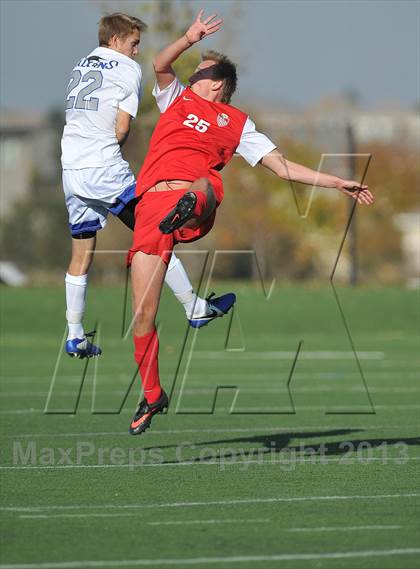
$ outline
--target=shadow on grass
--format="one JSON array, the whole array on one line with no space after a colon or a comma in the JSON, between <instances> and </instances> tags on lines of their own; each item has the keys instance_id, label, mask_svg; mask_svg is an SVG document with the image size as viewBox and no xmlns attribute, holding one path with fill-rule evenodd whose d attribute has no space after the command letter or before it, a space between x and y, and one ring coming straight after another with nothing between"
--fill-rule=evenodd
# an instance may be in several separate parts
<instances>
[{"instance_id":1,"label":"shadow on grass","mask_svg":"<svg viewBox=\"0 0 420 569\"><path fill-rule=\"evenodd\" d=\"M266 455L277 455L281 457L291 456L299 458L312 457L325 457L340 456L349 460L353 459L357 456L366 458L366 454L375 449L378 451L377 458L394 458L403 460L407 458L405 454L406 446L420 446L420 437L382 438L344 438L338 441L328 441L328 437L350 435L360 431L360 429L338 429L325 431L282 433L265 434L252 436L218 439L197 443L191 443L192 448L196 449L200 448L199 456L192 456L186 460L194 463L223 461L228 460L232 462L248 460ZM327 438L326 441L310 443L300 442L296 444L290 444L293 439L300 439ZM172 444L159 446L162 449L175 449L181 446ZM389 447L394 447L394 450L398 451L397 456L388 456ZM183 460L168 460L164 462L173 464L183 462ZM206 449L211 450L208 456L204 455ZM143 450L149 450L153 447L148 447ZM242 445L237 450L236 445ZM186 449L189 444L185 443Z\"/></svg>"}]
</instances>

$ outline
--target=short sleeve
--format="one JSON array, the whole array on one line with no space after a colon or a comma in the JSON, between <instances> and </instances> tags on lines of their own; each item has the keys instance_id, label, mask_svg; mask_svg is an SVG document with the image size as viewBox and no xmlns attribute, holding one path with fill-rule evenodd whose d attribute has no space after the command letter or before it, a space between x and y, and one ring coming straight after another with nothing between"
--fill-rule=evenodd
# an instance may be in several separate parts
<instances>
[{"instance_id":1,"label":"short sleeve","mask_svg":"<svg viewBox=\"0 0 420 569\"><path fill-rule=\"evenodd\" d=\"M156 100L158 106L161 113L165 112L175 99L185 90L185 87L176 76L175 79L165 88L161 90L156 82L152 92L152 93Z\"/></svg>"},{"instance_id":2,"label":"short sleeve","mask_svg":"<svg viewBox=\"0 0 420 569\"><path fill-rule=\"evenodd\" d=\"M240 143L235 151L240 155L253 167L266 155L276 148L276 145L265 135L257 131L254 123L248 117L245 123L241 136Z\"/></svg>"},{"instance_id":3,"label":"short sleeve","mask_svg":"<svg viewBox=\"0 0 420 569\"><path fill-rule=\"evenodd\" d=\"M124 69L124 76L121 80L121 87L123 92L122 97L123 97L118 103L118 108L128 113L134 118L137 116L141 95L141 78L142 76L140 67L137 64L136 68Z\"/></svg>"}]
</instances>

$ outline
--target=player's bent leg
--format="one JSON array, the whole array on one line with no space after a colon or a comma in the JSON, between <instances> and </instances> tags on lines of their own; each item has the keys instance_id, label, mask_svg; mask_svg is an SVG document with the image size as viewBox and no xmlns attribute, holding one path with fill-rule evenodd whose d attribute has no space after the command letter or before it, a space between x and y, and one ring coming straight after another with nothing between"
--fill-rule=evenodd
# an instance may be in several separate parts
<instances>
[{"instance_id":1,"label":"player's bent leg","mask_svg":"<svg viewBox=\"0 0 420 569\"><path fill-rule=\"evenodd\" d=\"M173 233L177 229L185 225L185 223L193 217L195 208L197 204L197 196L192 192L186 192L179 200L175 206L162 220L159 225L159 229L162 233L167 234Z\"/></svg>"},{"instance_id":2,"label":"player's bent leg","mask_svg":"<svg viewBox=\"0 0 420 569\"><path fill-rule=\"evenodd\" d=\"M229 312L236 300L236 296L232 293L228 293L219 297L215 298L213 293L205 299L198 296L194 293L191 283L180 260L172 252L172 255L165 278L165 282L170 286L177 299L183 304L189 324L194 328L201 328L216 319L222 317Z\"/></svg>"},{"instance_id":3,"label":"player's bent leg","mask_svg":"<svg viewBox=\"0 0 420 569\"><path fill-rule=\"evenodd\" d=\"M135 353L135 359L139 368L143 388L144 396L135 413L129 428L130 434L137 435L142 433L150 426L153 415L163 411L168 405L168 399L160 384L158 365L159 340L155 325L155 319L158 308L163 283L166 271L166 265L158 255L147 255L139 250L133 257L131 265L131 277L132 281L134 318L133 325Z\"/></svg>"},{"instance_id":4,"label":"player's bent leg","mask_svg":"<svg viewBox=\"0 0 420 569\"><path fill-rule=\"evenodd\" d=\"M200 178L195 180L189 189L189 191L195 194L197 198L197 203L194 212L194 216L183 225L187 228L193 228L197 227L207 219L212 214L216 207L216 199L214 189L208 178Z\"/></svg>"},{"instance_id":5,"label":"player's bent leg","mask_svg":"<svg viewBox=\"0 0 420 569\"><path fill-rule=\"evenodd\" d=\"M201 298L194 293L192 284L184 267L181 261L172 253L165 278L165 282L171 289L176 298L184 307L187 317L191 317L194 315L201 315L209 313L208 307L206 299ZM135 209L138 202L137 198L127 203L117 216L129 229L134 230L135 220Z\"/></svg>"},{"instance_id":6,"label":"player's bent leg","mask_svg":"<svg viewBox=\"0 0 420 569\"><path fill-rule=\"evenodd\" d=\"M172 253L165 279L166 284L169 286L177 299L184 307L187 317L195 319L204 315L207 316L213 313L208 304L206 299L202 298L195 294L190 280L181 261ZM117 216L129 229L134 230L135 222L135 209L138 202L137 198L127 203Z\"/></svg>"},{"instance_id":7,"label":"player's bent leg","mask_svg":"<svg viewBox=\"0 0 420 569\"><path fill-rule=\"evenodd\" d=\"M82 323L85 310L88 273L92 261L96 243L96 232L89 232L79 234L72 239L72 256L65 279L66 291L66 316L68 327L68 336L65 346L65 350L68 355L72 357L76 357L82 359L98 356L102 353L100 348L88 340L88 337L94 337L94 332L85 334Z\"/></svg>"},{"instance_id":8,"label":"player's bent leg","mask_svg":"<svg viewBox=\"0 0 420 569\"><path fill-rule=\"evenodd\" d=\"M171 289L177 299L183 306L188 319L195 314L202 314L206 312L207 303L205 299L200 297L193 291L193 287L188 275L180 259L176 257L175 253L172 254L165 277L165 282Z\"/></svg>"},{"instance_id":9,"label":"player's bent leg","mask_svg":"<svg viewBox=\"0 0 420 569\"><path fill-rule=\"evenodd\" d=\"M177 299L184 307L188 318L195 312L202 314L206 312L207 303L205 299L199 297L195 294L190 280L181 261L172 253L165 279L166 284L169 286ZM135 209L138 202L137 198L127 203L117 216L129 229L134 230L135 222Z\"/></svg>"},{"instance_id":10,"label":"player's bent leg","mask_svg":"<svg viewBox=\"0 0 420 569\"><path fill-rule=\"evenodd\" d=\"M190 326L194 328L200 328L207 325L215 319L222 317L230 311L236 301L236 297L234 293L228 293L215 298L214 292L205 299L195 298L194 293L185 287L185 292L178 290L177 296L183 300ZM215 220L216 212L214 211L208 218L201 222L197 228L188 228L186 225L174 232L174 237L176 242L192 242L205 236L212 228ZM172 258L167 273L167 279L171 277L172 272L171 267L173 260ZM182 265L178 270L182 270Z\"/></svg>"},{"instance_id":11,"label":"player's bent leg","mask_svg":"<svg viewBox=\"0 0 420 569\"><path fill-rule=\"evenodd\" d=\"M194 181L189 190L180 199L172 210L162 220L159 225L160 231L165 234L169 234L182 227L187 228L195 228L212 214L216 206L216 201L214 191L210 181L206 178L201 178Z\"/></svg>"}]
</instances>

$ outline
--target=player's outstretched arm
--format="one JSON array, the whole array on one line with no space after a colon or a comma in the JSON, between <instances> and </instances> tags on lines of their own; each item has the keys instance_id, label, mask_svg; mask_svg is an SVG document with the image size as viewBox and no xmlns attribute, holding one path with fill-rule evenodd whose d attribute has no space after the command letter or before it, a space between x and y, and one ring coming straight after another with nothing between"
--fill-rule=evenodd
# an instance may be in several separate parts
<instances>
[{"instance_id":1,"label":"player's outstretched arm","mask_svg":"<svg viewBox=\"0 0 420 569\"><path fill-rule=\"evenodd\" d=\"M351 180L344 180L336 176L313 170L300 164L295 163L288 160L279 152L275 150L268 154L261 160L261 164L273 172L280 177L286 180L303 183L309 185L336 189L347 195L357 200L358 203L370 205L374 200L373 196L366 185L360 185L359 182Z\"/></svg>"},{"instance_id":2,"label":"player's outstretched arm","mask_svg":"<svg viewBox=\"0 0 420 569\"><path fill-rule=\"evenodd\" d=\"M222 19L217 19L217 15L214 14L202 20L204 12L204 10L200 10L196 19L183 36L168 46L163 49L154 57L153 64L158 85L161 90L167 87L175 79L175 73L171 65L180 55L194 44L219 30L223 21Z\"/></svg>"}]
</instances>

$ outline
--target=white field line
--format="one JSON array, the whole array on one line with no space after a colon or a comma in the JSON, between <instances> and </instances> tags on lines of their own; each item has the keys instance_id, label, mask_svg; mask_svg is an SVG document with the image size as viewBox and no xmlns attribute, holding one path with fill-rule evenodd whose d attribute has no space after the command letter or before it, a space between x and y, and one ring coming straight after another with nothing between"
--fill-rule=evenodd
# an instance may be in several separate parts
<instances>
[{"instance_id":1,"label":"white field line","mask_svg":"<svg viewBox=\"0 0 420 569\"><path fill-rule=\"evenodd\" d=\"M175 508L216 506L239 505L261 503L283 503L306 502L329 501L351 500L394 499L420 497L420 493L398 493L396 494L356 495L305 496L288 497L251 498L208 501L182 502L154 503L116 504L80 505L52 505L44 506L0 507L0 511L21 512L42 512L54 510L71 510L112 509L144 509Z\"/></svg>"},{"instance_id":2,"label":"white field line","mask_svg":"<svg viewBox=\"0 0 420 569\"><path fill-rule=\"evenodd\" d=\"M388 530L401 529L405 527L401 525L361 525L359 526L314 527L298 528L285 528L279 529L279 531L304 533L327 532L377 530ZM155 526L170 525L177 525L182 526L186 525L209 524L211 525L229 523L272 523L271 519L264 518L262 519L258 518L254 519L250 518L244 519L222 519L196 520L176 521L178 520L164 521L144 522L145 525ZM40 519L63 518L105 518L134 516L135 517L141 515L140 511L132 512L125 511L118 513L91 513L69 514L25 514L17 516L21 519Z\"/></svg>"},{"instance_id":3,"label":"white field line","mask_svg":"<svg viewBox=\"0 0 420 569\"><path fill-rule=\"evenodd\" d=\"M370 407L361 408L361 406L350 408L347 406L336 406L329 404L329 406L308 406L296 405L296 412L300 411L323 412L329 409L335 413L342 412L347 412L351 411L355 413L366 412L371 412ZM420 409L420 403L416 404L388 405L374 405L374 410L409 410ZM44 414L44 409L27 408L29 409L15 409L1 410L0 415L38 414ZM276 407L254 407L251 409L244 408L243 412L265 413L274 413L281 414L289 411L290 410L285 408L280 410ZM92 414L91 409L79 409L76 414ZM218 412L229 412L231 408L218 408ZM190 414L194 414L194 410L186 408L183 412ZM73 413L65 413L69 415L73 415ZM50 411L50 414L55 414ZM176 413L179 415L182 413Z\"/></svg>"},{"instance_id":4,"label":"white field line","mask_svg":"<svg viewBox=\"0 0 420 569\"><path fill-rule=\"evenodd\" d=\"M242 360L258 360L262 359L289 360L295 358L297 351L243 351L235 350L224 350L206 351L194 350L192 355L194 359L224 359L233 357ZM355 359L355 353L351 350L316 350L308 351L302 350L299 354L299 360L340 360ZM384 351L355 351L359 360L383 360L387 359Z\"/></svg>"},{"instance_id":5,"label":"white field line","mask_svg":"<svg viewBox=\"0 0 420 569\"><path fill-rule=\"evenodd\" d=\"M357 393L364 394L365 390L362 385L354 386L346 386L344 382L348 381L344 378L326 386L300 387L293 386L292 389L293 394L298 393L330 393L335 390L338 393ZM420 394L420 387L416 386L412 387L393 387L369 387L369 393L399 393L404 394L415 393ZM13 398L20 397L26 398L41 397L45 398L48 394L47 392L35 391L31 392L25 391L4 391L0 393L0 398L13 397ZM209 394L211 395L215 393L215 388L190 388L183 391L184 395L204 395ZM262 389L262 385L258 382L259 388L238 386L242 394L261 394ZM269 387L263 387L264 394L283 394L287 393L286 386L282 389ZM108 396L122 396L124 390L107 390L104 394ZM59 396L75 397L75 390L71 391L60 391ZM233 381L229 376L229 381Z\"/></svg>"},{"instance_id":6,"label":"white field line","mask_svg":"<svg viewBox=\"0 0 420 569\"><path fill-rule=\"evenodd\" d=\"M303 432L315 430L334 430L345 429L370 430L399 431L403 429L409 430L420 427L420 422L406 425L397 425L393 426L387 425L338 425L334 423L327 425L302 426L294 427L293 426L280 428L272 426L247 428L222 428L218 427L213 429L208 428L184 429L152 430L148 431L148 439L151 435L166 436L184 434L245 433L264 432L268 434ZM101 432L54 433L15 433L11 435L0 435L0 439L36 438L41 437L84 437L107 436L122 436L127 437L127 432L120 430L121 431Z\"/></svg>"},{"instance_id":7,"label":"white field line","mask_svg":"<svg viewBox=\"0 0 420 569\"><path fill-rule=\"evenodd\" d=\"M245 519L220 519L198 520L177 521L177 520L166 521L142 522L142 525L158 526L165 525L178 525L182 526L187 525L196 525L201 524L208 525L212 525L228 523L230 524L243 523L269 523L273 520L265 518L264 519L256 518L247 518ZM108 513L78 514L37 514L19 515L19 519L39 519L62 518L75 518L96 517L100 518L104 517L109 518L114 517L141 516L141 512L135 512Z\"/></svg>"},{"instance_id":8,"label":"white field line","mask_svg":"<svg viewBox=\"0 0 420 569\"><path fill-rule=\"evenodd\" d=\"M235 357L239 360L293 360L296 356L297 351L263 351L259 352L232 350L234 351L194 351L192 355L193 359L214 360L226 359ZM355 355L353 351L321 351L301 351L299 354L299 360L340 360L355 359ZM385 360L385 353L381 351L358 351L356 353L359 360Z\"/></svg>"},{"instance_id":9,"label":"white field line","mask_svg":"<svg viewBox=\"0 0 420 569\"><path fill-rule=\"evenodd\" d=\"M219 557L174 558L118 560L89 560L64 562L26 563L0 564L0 569L86 569L93 568L149 566L181 566L198 565L244 563L279 561L299 561L306 560L339 559L366 558L412 555L420 554L420 548L400 548L398 549L347 551L336 552L291 554L284 553L275 555L243 555Z\"/></svg>"},{"instance_id":10,"label":"white field line","mask_svg":"<svg viewBox=\"0 0 420 569\"><path fill-rule=\"evenodd\" d=\"M220 520L222 519L199 520L177 521L164 521L146 522L146 525L156 526L165 525L185 525L208 524L233 523L270 523L272 519L262 518L264 519L258 518L253 519L249 518L247 519L234 519L226 520L228 519Z\"/></svg>"},{"instance_id":11,"label":"white field line","mask_svg":"<svg viewBox=\"0 0 420 569\"><path fill-rule=\"evenodd\" d=\"M254 464L265 466L270 465L282 465L308 463L315 465L323 465L336 462L348 465L349 464L359 463L366 464L379 461L383 464L394 463L401 464L405 464L410 461L419 461L420 457L415 456L401 457L374 457L352 456L333 457L315 456L304 457L298 456L289 460L261 460L257 459L251 460L244 460L240 459L231 461L222 456L220 460L170 462L172 463L165 462L138 464L132 464L128 463L120 464L85 464L33 466L0 466L0 470L52 470L75 469L97 469L128 468L132 470L139 468L181 467L210 466L240 466Z\"/></svg>"},{"instance_id":12,"label":"white field line","mask_svg":"<svg viewBox=\"0 0 420 569\"><path fill-rule=\"evenodd\" d=\"M302 533L309 532L307 533L322 532L349 531L376 530L381 530L400 529L406 526L398 525L362 525L358 526L346 526L324 527L317 527L295 528L290 528L283 531L292 532ZM24 516L18 516L21 517L26 517Z\"/></svg>"}]
</instances>

